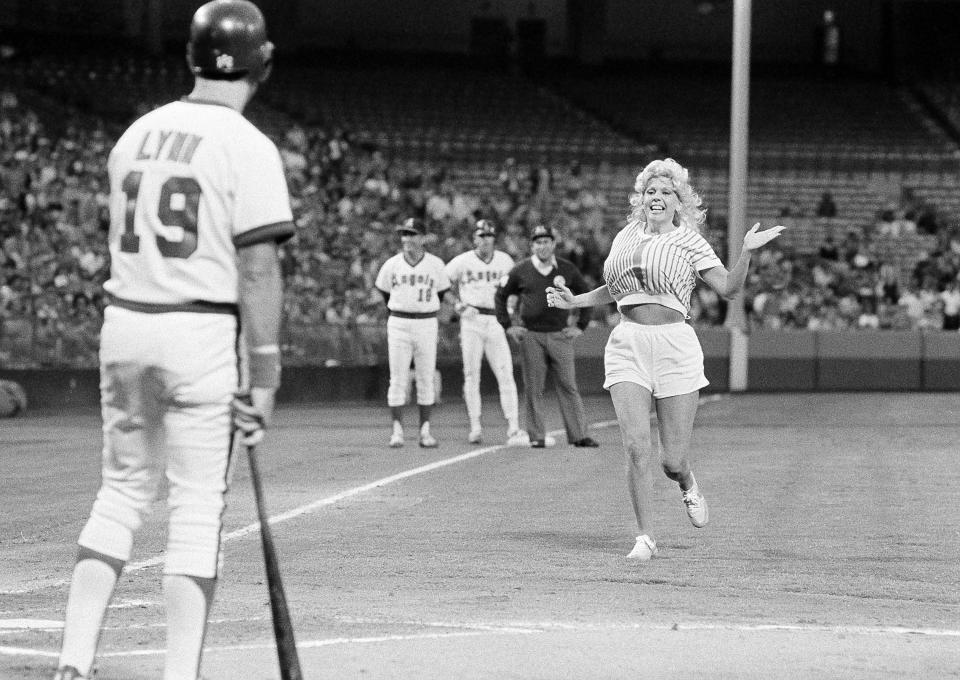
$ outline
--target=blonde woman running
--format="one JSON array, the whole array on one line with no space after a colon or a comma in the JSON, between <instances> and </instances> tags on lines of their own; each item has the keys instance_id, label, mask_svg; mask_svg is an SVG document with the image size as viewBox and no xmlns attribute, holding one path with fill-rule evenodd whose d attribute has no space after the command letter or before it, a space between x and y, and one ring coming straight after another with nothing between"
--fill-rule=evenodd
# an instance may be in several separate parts
<instances>
[{"instance_id":1,"label":"blonde woman running","mask_svg":"<svg viewBox=\"0 0 960 680\"><path fill-rule=\"evenodd\" d=\"M576 297L566 286L547 287L548 304L562 309L617 303L622 322L611 332L605 351L605 388L610 391L626 452L628 488L640 532L629 558L647 561L659 553L651 526L654 446L648 417L652 400L658 416L662 468L667 477L678 483L689 519L696 528L705 526L709 519L707 503L690 468L689 451L700 389L709 384L704 374L702 350L693 328L688 323L691 295L698 276L721 296L732 298L743 288L752 252L778 236L785 228L779 225L760 232L758 222L746 233L739 259L728 271L698 230L705 218L700 199L689 183L687 170L670 158L649 163L637 177L629 203L633 207L629 220L615 238L603 268L604 285Z\"/></svg>"}]
</instances>

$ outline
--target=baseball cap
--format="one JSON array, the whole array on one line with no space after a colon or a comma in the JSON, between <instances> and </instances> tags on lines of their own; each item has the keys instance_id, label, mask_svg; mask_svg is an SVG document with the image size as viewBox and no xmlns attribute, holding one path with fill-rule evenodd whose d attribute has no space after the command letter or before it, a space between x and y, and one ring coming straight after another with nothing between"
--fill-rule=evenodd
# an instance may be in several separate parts
<instances>
[{"instance_id":1,"label":"baseball cap","mask_svg":"<svg viewBox=\"0 0 960 680\"><path fill-rule=\"evenodd\" d=\"M555 236L552 230L544 225L536 225L532 231L529 238L532 242L540 238L549 238L555 241Z\"/></svg>"},{"instance_id":2,"label":"baseball cap","mask_svg":"<svg viewBox=\"0 0 960 680\"><path fill-rule=\"evenodd\" d=\"M492 236L496 236L496 230L492 222L486 219L482 219L477 221L474 233L475 236L484 236L488 235Z\"/></svg>"},{"instance_id":3,"label":"baseball cap","mask_svg":"<svg viewBox=\"0 0 960 680\"><path fill-rule=\"evenodd\" d=\"M399 233L411 233L421 235L426 234L426 226L422 220L415 218L408 218L401 225L396 226L395 231Z\"/></svg>"}]
</instances>

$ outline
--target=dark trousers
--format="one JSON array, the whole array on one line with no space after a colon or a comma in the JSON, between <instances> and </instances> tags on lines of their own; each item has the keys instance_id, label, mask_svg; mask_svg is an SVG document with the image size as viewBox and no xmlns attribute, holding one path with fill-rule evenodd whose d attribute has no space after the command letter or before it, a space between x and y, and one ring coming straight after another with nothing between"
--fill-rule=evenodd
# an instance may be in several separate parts
<instances>
[{"instance_id":1,"label":"dark trousers","mask_svg":"<svg viewBox=\"0 0 960 680\"><path fill-rule=\"evenodd\" d=\"M520 343L521 366L524 386L523 393L526 429L531 440L545 439L545 429L543 412L545 383L549 371L553 376L568 440L574 442L587 436L587 426L584 406L576 384L573 340L564 336L561 331L548 333L528 331Z\"/></svg>"}]
</instances>

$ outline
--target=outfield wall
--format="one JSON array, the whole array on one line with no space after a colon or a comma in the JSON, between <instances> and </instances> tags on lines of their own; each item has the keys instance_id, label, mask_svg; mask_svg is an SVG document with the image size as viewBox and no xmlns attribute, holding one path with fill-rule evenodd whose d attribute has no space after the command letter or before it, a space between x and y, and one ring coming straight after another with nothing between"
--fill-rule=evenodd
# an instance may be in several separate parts
<instances>
[{"instance_id":1,"label":"outfield wall","mask_svg":"<svg viewBox=\"0 0 960 680\"><path fill-rule=\"evenodd\" d=\"M748 390L758 392L805 391L951 391L960 389L960 333L900 331L858 332L754 331L749 337ZM283 385L277 397L281 402L305 402L384 401L389 377L386 365L349 367L289 366L283 370ZM0 377L17 381L25 388L30 408L52 409L95 405L98 401L98 372L90 369L52 369L0 370ZM590 328L577 342L577 377L583 394L601 393L603 378L603 350L609 328ZM711 382L706 392L726 392L729 384L729 334L724 328L698 329L705 356L706 373ZM462 368L458 362L441 365L443 400L461 400ZM497 383L485 362L481 382L484 393L495 394Z\"/></svg>"}]
</instances>

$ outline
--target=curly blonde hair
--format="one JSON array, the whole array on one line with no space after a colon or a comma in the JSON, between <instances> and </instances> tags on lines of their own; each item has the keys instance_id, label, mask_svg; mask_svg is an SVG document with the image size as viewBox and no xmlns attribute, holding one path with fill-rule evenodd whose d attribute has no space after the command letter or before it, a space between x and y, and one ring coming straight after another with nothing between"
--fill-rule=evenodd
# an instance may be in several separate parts
<instances>
[{"instance_id":1,"label":"curly blonde hair","mask_svg":"<svg viewBox=\"0 0 960 680\"><path fill-rule=\"evenodd\" d=\"M689 171L672 158L651 161L637 176L629 202L632 207L629 219L634 222L645 223L643 211L643 193L653 178L665 178L671 181L681 203L674 218L676 224L699 232L706 218L706 210L701 207L702 201L689 182Z\"/></svg>"}]
</instances>

